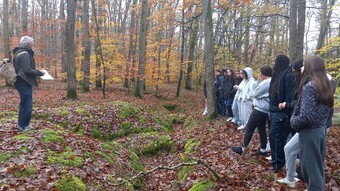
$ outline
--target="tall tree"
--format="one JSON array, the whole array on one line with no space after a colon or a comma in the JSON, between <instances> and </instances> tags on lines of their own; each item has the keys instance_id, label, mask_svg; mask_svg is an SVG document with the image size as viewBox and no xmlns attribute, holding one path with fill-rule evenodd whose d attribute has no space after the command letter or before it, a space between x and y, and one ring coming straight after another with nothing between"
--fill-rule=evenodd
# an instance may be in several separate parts
<instances>
[{"instance_id":1,"label":"tall tree","mask_svg":"<svg viewBox=\"0 0 340 191\"><path fill-rule=\"evenodd\" d=\"M185 10L184 2L183 0L182 13L181 30L181 42L180 65L180 70L178 82L176 94L176 97L179 97L180 95L181 86L182 82L183 74L184 51L185 37L185 28L184 30L185 25L184 21L185 13L184 8Z\"/></svg>"},{"instance_id":2,"label":"tall tree","mask_svg":"<svg viewBox=\"0 0 340 191\"><path fill-rule=\"evenodd\" d=\"M214 67L214 47L213 26L211 2L212 1L201 0L202 4L203 15L204 23L204 55L205 71L206 83L207 93L207 97L208 115L210 119L216 118L217 117L215 92L216 92L215 88Z\"/></svg>"},{"instance_id":3,"label":"tall tree","mask_svg":"<svg viewBox=\"0 0 340 191\"><path fill-rule=\"evenodd\" d=\"M76 1L78 0L68 0L67 3L67 12L66 33L66 38L67 44L66 48L67 56L67 98L72 99L77 99L77 94L76 87L77 89L76 77L75 56L75 26L76 6Z\"/></svg>"},{"instance_id":4,"label":"tall tree","mask_svg":"<svg viewBox=\"0 0 340 191\"><path fill-rule=\"evenodd\" d=\"M146 46L147 26L148 4L148 0L142 0L142 8L141 13L139 42L139 59L138 74L136 87L134 95L139 98L143 98L144 94L145 77L146 57Z\"/></svg>"},{"instance_id":5,"label":"tall tree","mask_svg":"<svg viewBox=\"0 0 340 191\"><path fill-rule=\"evenodd\" d=\"M90 65L91 45L91 40L89 32L89 0L83 0L83 4L82 23L82 32L83 38L82 42L83 46L83 53L82 51L83 58L82 62L83 80L82 84L83 90L83 91L88 92L89 90L90 70Z\"/></svg>"},{"instance_id":6,"label":"tall tree","mask_svg":"<svg viewBox=\"0 0 340 191\"><path fill-rule=\"evenodd\" d=\"M193 64L196 50L195 52L195 50L198 38L198 34L199 24L198 18L195 14L193 21L192 28L190 35L189 44L189 53L187 70L185 86L185 89L190 90L192 90L192 78ZM195 11L196 15L197 14L196 11L198 9L196 6Z\"/></svg>"},{"instance_id":7,"label":"tall tree","mask_svg":"<svg viewBox=\"0 0 340 191\"><path fill-rule=\"evenodd\" d=\"M326 3L329 1L325 0L322 0L322 7L321 16L320 29L317 42L316 49L315 47L316 51L315 54L319 54L319 52L318 50L323 47L326 35L330 25L330 20L332 15L333 9L334 3L335 5L336 0L330 0L329 5Z\"/></svg>"},{"instance_id":8,"label":"tall tree","mask_svg":"<svg viewBox=\"0 0 340 191\"><path fill-rule=\"evenodd\" d=\"M28 21L27 23L28 17L28 0L22 0L22 9L21 13L22 11L21 17L22 25L21 23L22 29L22 31L24 34L27 33L28 28L27 24L28 26Z\"/></svg>"},{"instance_id":9,"label":"tall tree","mask_svg":"<svg viewBox=\"0 0 340 191\"><path fill-rule=\"evenodd\" d=\"M66 72L67 64L66 47L67 42L66 38L66 34L67 30L65 29L65 25L62 23L64 22L66 17L65 14L65 2L64 0L60 0L59 15L60 13L59 20L61 21L60 28L60 35L61 43L60 41L61 57L61 72L64 73Z\"/></svg>"},{"instance_id":10,"label":"tall tree","mask_svg":"<svg viewBox=\"0 0 340 191\"><path fill-rule=\"evenodd\" d=\"M2 18L3 25L3 51L5 58L11 58L9 43L10 36L9 35L9 10L8 12L9 5L9 1L7 0L3 0L3 20Z\"/></svg>"},{"instance_id":11,"label":"tall tree","mask_svg":"<svg viewBox=\"0 0 340 191\"><path fill-rule=\"evenodd\" d=\"M295 0L297 1L292 1L290 2L289 17L289 56L291 61L295 61L294 60L299 58L303 58L304 37L305 23L306 0Z\"/></svg>"},{"instance_id":12,"label":"tall tree","mask_svg":"<svg viewBox=\"0 0 340 191\"><path fill-rule=\"evenodd\" d=\"M136 23L136 19L135 17L136 13L135 8L136 10L136 5L138 0L133 0L133 5L131 11L131 20L129 28L129 47L126 65L125 75L124 82L124 87L127 88L129 87L129 80L132 75L131 69L135 62L136 45L134 40L135 38L134 31Z\"/></svg>"}]
</instances>

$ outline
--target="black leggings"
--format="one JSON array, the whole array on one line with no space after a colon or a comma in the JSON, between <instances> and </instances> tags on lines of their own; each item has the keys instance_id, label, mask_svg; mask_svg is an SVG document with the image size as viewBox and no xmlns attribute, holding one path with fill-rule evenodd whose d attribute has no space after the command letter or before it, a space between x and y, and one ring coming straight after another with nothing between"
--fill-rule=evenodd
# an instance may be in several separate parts
<instances>
[{"instance_id":1,"label":"black leggings","mask_svg":"<svg viewBox=\"0 0 340 191\"><path fill-rule=\"evenodd\" d=\"M266 149L267 139L266 131L265 126L268 118L268 114L266 113L261 112L255 109L254 109L251 114L248 121L246 126L246 130L244 135L243 146L246 147L248 146L251 140L255 129L258 128L259 136L260 136L260 140L261 146L260 144L261 149Z\"/></svg>"}]
</instances>

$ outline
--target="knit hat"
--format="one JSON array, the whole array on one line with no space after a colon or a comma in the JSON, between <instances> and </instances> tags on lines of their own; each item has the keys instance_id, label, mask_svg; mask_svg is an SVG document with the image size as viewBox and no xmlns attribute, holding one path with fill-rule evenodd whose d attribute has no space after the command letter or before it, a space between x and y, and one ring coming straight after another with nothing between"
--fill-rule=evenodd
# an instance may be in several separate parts
<instances>
[{"instance_id":1,"label":"knit hat","mask_svg":"<svg viewBox=\"0 0 340 191\"><path fill-rule=\"evenodd\" d=\"M262 66L260 69L260 72L264 75L270 77L272 76L272 68L270 66L264 65L266 66Z\"/></svg>"}]
</instances>

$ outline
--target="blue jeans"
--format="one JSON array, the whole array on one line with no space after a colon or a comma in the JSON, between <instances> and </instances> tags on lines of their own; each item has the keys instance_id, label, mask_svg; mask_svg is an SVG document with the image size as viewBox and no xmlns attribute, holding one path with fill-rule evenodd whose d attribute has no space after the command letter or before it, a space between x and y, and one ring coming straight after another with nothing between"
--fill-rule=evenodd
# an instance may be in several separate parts
<instances>
[{"instance_id":1,"label":"blue jeans","mask_svg":"<svg viewBox=\"0 0 340 191\"><path fill-rule=\"evenodd\" d=\"M32 86L24 80L22 78L18 77L18 78L14 85L19 94L20 98L19 113L18 119L18 123L19 129L22 129L28 126L29 126L31 120L32 108L33 104L32 95Z\"/></svg>"},{"instance_id":2,"label":"blue jeans","mask_svg":"<svg viewBox=\"0 0 340 191\"><path fill-rule=\"evenodd\" d=\"M282 168L285 164L285 160L284 147L287 141L287 138L289 134L290 134L292 129L290 125L289 118L289 117L282 112L271 112L270 115L271 121L269 133L269 138L271 150L272 161L272 165L273 169L278 170Z\"/></svg>"}]
</instances>

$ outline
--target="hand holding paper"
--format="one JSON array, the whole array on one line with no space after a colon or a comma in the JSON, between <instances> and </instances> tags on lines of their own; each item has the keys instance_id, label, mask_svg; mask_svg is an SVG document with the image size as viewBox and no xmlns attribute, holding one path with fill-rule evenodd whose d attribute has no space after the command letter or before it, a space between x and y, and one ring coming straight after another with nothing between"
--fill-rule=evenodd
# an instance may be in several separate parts
<instances>
[{"instance_id":1,"label":"hand holding paper","mask_svg":"<svg viewBox=\"0 0 340 191\"><path fill-rule=\"evenodd\" d=\"M47 80L53 80L54 78L49 74L47 70L44 69L40 71L44 73L44 75L40 77L42 78L40 79Z\"/></svg>"}]
</instances>

